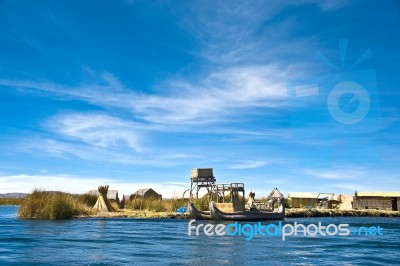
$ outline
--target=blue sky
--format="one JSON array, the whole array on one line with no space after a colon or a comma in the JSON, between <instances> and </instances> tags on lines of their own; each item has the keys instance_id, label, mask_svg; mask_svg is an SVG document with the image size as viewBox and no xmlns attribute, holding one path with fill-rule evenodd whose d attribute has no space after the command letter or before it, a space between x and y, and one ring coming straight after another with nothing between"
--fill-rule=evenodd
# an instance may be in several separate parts
<instances>
[{"instance_id":1,"label":"blue sky","mask_svg":"<svg viewBox=\"0 0 400 266\"><path fill-rule=\"evenodd\" d=\"M129 1L0 1L0 192L29 192L34 186L76 192L84 192L105 183L125 193L131 193L142 187L153 187L167 197L188 187L190 168L213 167L218 183L244 182L247 190L254 190L260 197L276 186L284 192L301 191L348 193L370 190L400 190L399 88L400 6L397 1L298 1L291 3L284 1Z\"/></svg>"}]
</instances>

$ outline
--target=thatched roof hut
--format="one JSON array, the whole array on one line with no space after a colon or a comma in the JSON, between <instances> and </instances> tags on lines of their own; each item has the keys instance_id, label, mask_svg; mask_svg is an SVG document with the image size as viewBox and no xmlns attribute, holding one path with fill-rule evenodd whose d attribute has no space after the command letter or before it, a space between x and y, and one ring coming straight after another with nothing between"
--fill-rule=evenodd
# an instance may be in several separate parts
<instances>
[{"instance_id":1,"label":"thatched roof hut","mask_svg":"<svg viewBox=\"0 0 400 266\"><path fill-rule=\"evenodd\" d=\"M318 194L313 192L289 192L288 195L288 199L290 202L292 208L305 208L303 207L310 208L314 208L316 205L318 201Z\"/></svg>"},{"instance_id":2,"label":"thatched roof hut","mask_svg":"<svg viewBox=\"0 0 400 266\"><path fill-rule=\"evenodd\" d=\"M284 195L276 188L274 188L270 193L267 198L272 199L281 199L281 201L284 197Z\"/></svg>"},{"instance_id":3,"label":"thatched roof hut","mask_svg":"<svg viewBox=\"0 0 400 266\"><path fill-rule=\"evenodd\" d=\"M160 199L161 201L163 195L159 194L151 188L143 188L145 189L140 189L131 195L130 198L131 200L138 199Z\"/></svg>"},{"instance_id":4,"label":"thatched roof hut","mask_svg":"<svg viewBox=\"0 0 400 266\"><path fill-rule=\"evenodd\" d=\"M353 204L353 209L372 209L387 210L398 211L400 206L400 192L356 192L354 197Z\"/></svg>"},{"instance_id":5,"label":"thatched roof hut","mask_svg":"<svg viewBox=\"0 0 400 266\"><path fill-rule=\"evenodd\" d=\"M117 202L118 203L120 202L120 198L118 192L118 190L108 190L107 194L107 198L110 200L113 200ZM99 196L99 191L97 190L91 190L87 193L91 195Z\"/></svg>"},{"instance_id":6,"label":"thatched roof hut","mask_svg":"<svg viewBox=\"0 0 400 266\"><path fill-rule=\"evenodd\" d=\"M100 186L98 187L98 191L99 195L96 203L93 208L94 209L98 212L111 212L115 211L112 207L109 200L108 201L107 195L109 186L107 185L105 186Z\"/></svg>"}]
</instances>

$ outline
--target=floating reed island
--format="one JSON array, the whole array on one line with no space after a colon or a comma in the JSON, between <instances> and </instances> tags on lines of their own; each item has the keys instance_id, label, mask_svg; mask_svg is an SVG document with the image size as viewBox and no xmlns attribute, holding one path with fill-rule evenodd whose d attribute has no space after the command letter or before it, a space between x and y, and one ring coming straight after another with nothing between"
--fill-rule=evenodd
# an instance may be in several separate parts
<instances>
[{"instance_id":1,"label":"floating reed island","mask_svg":"<svg viewBox=\"0 0 400 266\"><path fill-rule=\"evenodd\" d=\"M89 194L74 194L36 189L20 202L19 217L27 219L51 219L58 220L76 218L130 218L153 219L190 219L189 214L175 212L180 207L189 205L189 199L133 199L125 203L124 209L122 208L114 201L107 198L105 189L106 185L98 188L103 191L97 196ZM400 211L372 210L348 210L305 208L286 208L285 217L295 218L300 217L333 217L338 216L367 217L400 217ZM206 211L208 204L208 199L205 197L194 200L193 204Z\"/></svg>"},{"instance_id":2,"label":"floating reed island","mask_svg":"<svg viewBox=\"0 0 400 266\"><path fill-rule=\"evenodd\" d=\"M217 184L211 168L195 168L191 170L190 187L178 197L163 200L162 195L150 188L141 189L130 195L119 195L117 190L109 190L109 185L99 186L97 190L91 190L87 193L80 195L61 192L36 189L20 202L19 217L30 219L65 219L85 217L106 218L166 218L179 219L184 218L226 220L263 220L303 217L367 216L374 217L400 217L400 192L356 192L354 196L350 195L342 195L336 196L332 193L296 192L289 192L287 198L275 187L267 197L255 199L255 193L251 191L247 199L245 195L244 183ZM200 189L207 190L207 194L199 198Z\"/></svg>"}]
</instances>

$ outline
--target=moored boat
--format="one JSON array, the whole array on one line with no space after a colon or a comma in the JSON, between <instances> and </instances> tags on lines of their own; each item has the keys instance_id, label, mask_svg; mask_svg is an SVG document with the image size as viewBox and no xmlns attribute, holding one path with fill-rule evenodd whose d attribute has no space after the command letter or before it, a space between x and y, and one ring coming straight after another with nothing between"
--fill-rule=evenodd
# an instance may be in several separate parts
<instances>
[{"instance_id":1,"label":"moored boat","mask_svg":"<svg viewBox=\"0 0 400 266\"><path fill-rule=\"evenodd\" d=\"M216 205L214 201L211 201L209 206L211 214L213 220L217 220L240 221L252 221L275 220L283 220L285 216L285 209L282 201L278 207L277 211L273 211L251 210L247 211L229 212L224 212L219 209Z\"/></svg>"},{"instance_id":2,"label":"moored boat","mask_svg":"<svg viewBox=\"0 0 400 266\"><path fill-rule=\"evenodd\" d=\"M210 211L201 211L196 208L192 202L191 201L188 207L188 211L192 219L203 220L212 220L212 217Z\"/></svg>"}]
</instances>

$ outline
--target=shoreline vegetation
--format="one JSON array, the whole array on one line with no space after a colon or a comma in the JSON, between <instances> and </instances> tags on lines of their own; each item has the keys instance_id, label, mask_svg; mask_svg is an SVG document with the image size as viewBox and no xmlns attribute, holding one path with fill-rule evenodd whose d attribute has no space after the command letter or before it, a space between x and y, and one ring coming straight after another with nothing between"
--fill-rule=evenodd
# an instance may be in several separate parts
<instances>
[{"instance_id":1,"label":"shoreline vegetation","mask_svg":"<svg viewBox=\"0 0 400 266\"><path fill-rule=\"evenodd\" d=\"M98 197L87 194L71 194L60 192L53 192L36 189L24 199L0 199L0 205L21 205L17 217L25 219L51 219L58 220L76 218L131 218L154 219L190 219L188 214L176 213L175 210L182 206L187 206L189 202L187 199L181 199L133 200L125 203L125 208L119 208L118 204L114 201L110 201L115 212L97 212L93 209ZM349 210L327 209L314 209L286 208L286 213L285 217L289 218L312 217L400 217L400 211L371 210ZM208 205L208 200L204 198L196 200L195 205L201 207L201 209L206 209Z\"/></svg>"},{"instance_id":2,"label":"shoreline vegetation","mask_svg":"<svg viewBox=\"0 0 400 266\"><path fill-rule=\"evenodd\" d=\"M186 218L186 215L180 215L174 212L178 208L188 204L188 200L180 199L165 199L133 200L125 203L125 208L120 209L118 203L109 199L113 212L98 212L93 208L97 201L98 196L87 194L71 194L60 192L47 191L39 189L36 189L19 203L20 207L18 214L18 218L29 219L51 219L58 220L74 218L153 218ZM201 206L205 204L204 199L200 199L197 203ZM5 205L17 205L15 204L2 204Z\"/></svg>"},{"instance_id":3,"label":"shoreline vegetation","mask_svg":"<svg viewBox=\"0 0 400 266\"><path fill-rule=\"evenodd\" d=\"M21 203L24 199L25 198L0 198L0 206L3 205L20 205Z\"/></svg>"},{"instance_id":4,"label":"shoreline vegetation","mask_svg":"<svg viewBox=\"0 0 400 266\"><path fill-rule=\"evenodd\" d=\"M49 219L60 220L69 219L78 216L95 214L90 206L94 205L97 199L97 197L86 194L81 195L77 195L60 192L45 191L40 189L35 189L32 193L22 200L18 214L19 218L36 219Z\"/></svg>"}]
</instances>

